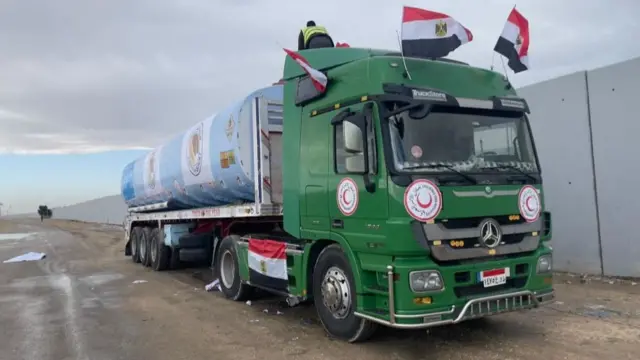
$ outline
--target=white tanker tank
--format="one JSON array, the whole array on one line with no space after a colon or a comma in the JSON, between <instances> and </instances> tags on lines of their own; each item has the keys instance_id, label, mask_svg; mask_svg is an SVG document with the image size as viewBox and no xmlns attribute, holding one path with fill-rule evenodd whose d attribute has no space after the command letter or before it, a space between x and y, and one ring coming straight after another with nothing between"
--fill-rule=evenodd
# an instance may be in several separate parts
<instances>
[{"instance_id":1,"label":"white tanker tank","mask_svg":"<svg viewBox=\"0 0 640 360\"><path fill-rule=\"evenodd\" d=\"M259 136L260 132L256 125L256 98L263 98L268 105L267 118L269 126L282 127L282 85L278 84L254 91L241 101L194 125L185 132L140 158L128 164L123 171L121 185L121 194L129 208L139 207L163 209L185 209L255 201L254 186L256 180L254 169L254 137Z\"/></svg>"}]
</instances>

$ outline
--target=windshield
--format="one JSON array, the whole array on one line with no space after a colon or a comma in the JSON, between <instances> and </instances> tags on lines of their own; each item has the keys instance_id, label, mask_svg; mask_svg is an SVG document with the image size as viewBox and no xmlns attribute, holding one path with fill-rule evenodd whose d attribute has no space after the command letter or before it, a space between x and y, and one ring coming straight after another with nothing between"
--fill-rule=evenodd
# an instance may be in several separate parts
<instances>
[{"instance_id":1,"label":"windshield","mask_svg":"<svg viewBox=\"0 0 640 360\"><path fill-rule=\"evenodd\" d=\"M516 113L500 113L477 110L473 113L467 109L450 108L442 109L434 108L426 117L415 119L409 117L406 111L391 117L388 122L391 138L391 144L396 170L412 172L443 172L442 168L434 165L445 165L461 172L483 172L499 168L510 169L529 173L538 171L528 126L525 117Z\"/></svg>"}]
</instances>

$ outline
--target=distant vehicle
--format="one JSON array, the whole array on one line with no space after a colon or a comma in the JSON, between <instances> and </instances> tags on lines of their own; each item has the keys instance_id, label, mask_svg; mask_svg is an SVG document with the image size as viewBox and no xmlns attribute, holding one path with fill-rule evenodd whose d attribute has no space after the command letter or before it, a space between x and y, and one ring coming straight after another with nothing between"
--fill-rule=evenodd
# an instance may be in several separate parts
<instances>
[{"instance_id":1,"label":"distant vehicle","mask_svg":"<svg viewBox=\"0 0 640 360\"><path fill-rule=\"evenodd\" d=\"M325 48L299 52L330 79L325 91L319 91L297 63L287 57L282 82L256 91L237 104L190 128L187 132L128 165L122 175L122 193L130 212L125 220L126 250L133 260L160 272L181 261L207 261L220 281L223 295L235 301L248 300L256 287L284 296L291 307L303 301L313 301L325 330L333 336L351 342L367 340L379 324L399 328L427 328L510 311L530 309L553 301L550 213L545 211L541 173L527 117L528 106L502 75L449 60L403 59L398 52L355 48ZM409 80L402 60L411 71Z\"/></svg>"}]
</instances>

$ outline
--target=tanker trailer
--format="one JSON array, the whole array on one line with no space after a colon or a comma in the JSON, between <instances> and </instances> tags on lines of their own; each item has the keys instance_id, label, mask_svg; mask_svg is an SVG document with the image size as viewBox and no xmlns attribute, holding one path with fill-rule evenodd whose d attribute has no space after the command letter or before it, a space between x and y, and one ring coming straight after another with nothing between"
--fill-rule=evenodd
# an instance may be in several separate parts
<instances>
[{"instance_id":1,"label":"tanker trailer","mask_svg":"<svg viewBox=\"0 0 640 360\"><path fill-rule=\"evenodd\" d=\"M255 117L259 115L258 103L270 104L266 112L269 126L282 127L281 107L282 95L282 84L276 84L255 91L243 99L191 127L165 144L154 149L144 156L128 164L123 170L121 182L121 194L130 211L141 212L198 208L242 203L255 201L255 159L258 153L253 138L261 133L255 129ZM267 101L263 102L255 101L258 97Z\"/></svg>"}]
</instances>

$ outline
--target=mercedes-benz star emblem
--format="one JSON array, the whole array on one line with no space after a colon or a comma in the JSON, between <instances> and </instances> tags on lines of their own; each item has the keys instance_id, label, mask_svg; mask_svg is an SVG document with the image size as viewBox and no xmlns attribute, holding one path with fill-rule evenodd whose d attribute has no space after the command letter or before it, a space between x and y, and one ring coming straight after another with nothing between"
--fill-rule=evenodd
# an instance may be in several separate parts
<instances>
[{"instance_id":1,"label":"mercedes-benz star emblem","mask_svg":"<svg viewBox=\"0 0 640 360\"><path fill-rule=\"evenodd\" d=\"M493 248L497 247L500 243L502 238L502 232L499 224L496 220L492 219L484 219L480 224L480 238L479 236L480 243L489 248Z\"/></svg>"}]
</instances>

